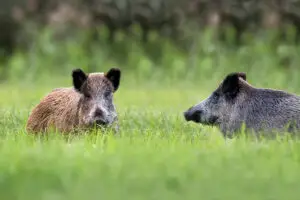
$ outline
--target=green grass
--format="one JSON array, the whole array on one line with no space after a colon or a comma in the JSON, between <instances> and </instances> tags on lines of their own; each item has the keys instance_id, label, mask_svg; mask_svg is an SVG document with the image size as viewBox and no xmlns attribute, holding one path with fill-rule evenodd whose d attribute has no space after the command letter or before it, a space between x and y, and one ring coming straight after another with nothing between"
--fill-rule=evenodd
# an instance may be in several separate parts
<instances>
[{"instance_id":1,"label":"green grass","mask_svg":"<svg viewBox=\"0 0 300 200\"><path fill-rule=\"evenodd\" d=\"M0 136L0 193L1 199L152 199L287 199L298 199L299 192L300 143L296 141L282 142L274 140L268 141L254 141L241 138L225 141L218 129L184 122L182 115L184 110L209 94L209 90L202 90L196 86L185 88L181 86L166 87L132 86L124 84L116 94L115 100L120 118L121 132L120 136L100 133L67 138L57 135L53 135L48 138L39 138L26 135L24 129L28 114L33 105L37 103L41 97L55 87L70 85L69 81L67 77L61 82L56 83L22 84L3 84L0 89L1 100Z\"/></svg>"},{"instance_id":2,"label":"green grass","mask_svg":"<svg viewBox=\"0 0 300 200\"><path fill-rule=\"evenodd\" d=\"M248 81L255 86L276 88L300 94L300 84L298 76L299 47L283 44L275 47L256 39L249 45L234 50L215 46L204 38L190 52L184 53L176 50L166 42L158 41L160 48L149 45L146 50L156 52L157 59L149 58L149 54L137 44L133 42L122 42L107 50L107 44L101 43L101 48L96 48L90 56L80 46L80 41L62 41L56 45L46 37L37 42L37 46L25 54L16 53L9 64L8 80L0 86L0 199L44 200L51 199L173 199L238 200L242 199L265 200L299 199L300 173L300 143L296 140L251 140L243 137L225 141L220 131L216 128L185 122L182 114L187 108L208 96L218 85L227 73L235 71L246 71ZM116 136L109 133L104 134L97 131L93 134L69 137L64 137L50 133L48 138L34 137L25 133L25 126L29 113L42 97L56 87L71 86L70 71L73 67L83 67L86 71L91 63L91 71L104 71L110 67L116 65L122 68L122 79L120 88L115 95L115 101L120 121L120 135ZM288 60L287 64L282 64L282 60Z\"/></svg>"}]
</instances>

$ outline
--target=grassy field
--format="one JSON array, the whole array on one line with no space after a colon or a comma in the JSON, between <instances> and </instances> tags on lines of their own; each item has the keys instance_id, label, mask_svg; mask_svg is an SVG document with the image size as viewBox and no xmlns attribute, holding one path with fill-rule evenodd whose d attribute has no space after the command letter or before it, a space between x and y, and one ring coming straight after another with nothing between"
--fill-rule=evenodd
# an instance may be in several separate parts
<instances>
[{"instance_id":1,"label":"grassy field","mask_svg":"<svg viewBox=\"0 0 300 200\"><path fill-rule=\"evenodd\" d=\"M1 199L141 199L285 199L299 199L299 173L300 144L296 141L284 142L274 141L251 141L244 139L236 139L229 141L225 141L217 129L184 122L182 112L191 105L210 93L196 87L190 88L167 88L145 86L131 87L125 84L116 95L116 103L120 118L121 135L117 137L108 134L104 135L100 133L93 135L66 139L56 135L47 140L39 139L26 135L24 129L27 117L32 106L53 87L60 86L64 83L50 84L46 83L33 85L10 85L6 84L1 86L0 150L1 154L0 161L0 193ZM66 77L65 85L69 85Z\"/></svg>"},{"instance_id":2,"label":"grassy field","mask_svg":"<svg viewBox=\"0 0 300 200\"><path fill-rule=\"evenodd\" d=\"M28 115L33 106L54 87L71 86L70 72L66 69L65 76L52 75L48 72L40 75L41 81L26 81L21 76L17 76L9 81L0 85L0 199L42 200L55 199L131 199L201 199L210 200L225 199L266 200L299 199L300 191L300 144L297 140L289 141L268 140L256 141L243 138L224 140L218 129L185 122L182 114L184 110L203 99L213 91L229 71L247 71L249 83L259 87L270 87L300 93L300 86L296 70L297 56L291 56L292 63L289 68L281 68L274 49L255 46L244 52L245 48L234 53L216 52L213 56L203 53L194 62L195 68L188 68L189 74L184 73L182 66L190 59L166 50L165 62L178 69L160 70L149 66L149 61L142 55L133 56L130 64L140 67L136 70L124 70L120 88L115 97L115 102L120 118L120 136L99 133L66 138L56 135L43 139L27 135L24 129ZM27 77L31 72L17 71L30 62L51 66L51 55L46 55L33 61L19 55L13 58L11 74L18 73ZM76 56L69 56L64 59L76 64ZM105 69L112 67L113 62L105 62ZM222 63L214 66L216 60ZM155 77L146 77L150 74L155 74ZM84 66L82 62L77 66ZM174 79L168 79L173 75ZM98 66L97 70L102 71Z\"/></svg>"}]
</instances>

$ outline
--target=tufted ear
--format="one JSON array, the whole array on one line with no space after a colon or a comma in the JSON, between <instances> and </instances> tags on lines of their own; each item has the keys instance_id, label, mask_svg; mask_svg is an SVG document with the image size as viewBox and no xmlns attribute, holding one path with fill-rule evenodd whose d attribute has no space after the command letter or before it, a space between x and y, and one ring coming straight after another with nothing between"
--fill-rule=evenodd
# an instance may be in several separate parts
<instances>
[{"instance_id":1,"label":"tufted ear","mask_svg":"<svg viewBox=\"0 0 300 200\"><path fill-rule=\"evenodd\" d=\"M105 75L106 79L107 77L110 82L111 80L111 84L112 83L114 88L114 92L118 90L120 82L121 74L121 73L120 69L116 68L111 68Z\"/></svg>"},{"instance_id":2,"label":"tufted ear","mask_svg":"<svg viewBox=\"0 0 300 200\"><path fill-rule=\"evenodd\" d=\"M240 76L245 82L247 78L246 76L246 73L242 72L238 72L237 74L239 78Z\"/></svg>"},{"instance_id":3,"label":"tufted ear","mask_svg":"<svg viewBox=\"0 0 300 200\"><path fill-rule=\"evenodd\" d=\"M74 88L79 92L81 92L81 88L83 84L84 84L87 79L87 75L80 69L74 69L72 72L73 84Z\"/></svg>"},{"instance_id":4,"label":"tufted ear","mask_svg":"<svg viewBox=\"0 0 300 200\"><path fill-rule=\"evenodd\" d=\"M241 79L246 80L246 74L241 72L239 73L232 73L228 75L227 75L222 84L221 91L228 97L232 98L236 97L239 91L240 87L239 78L243 78Z\"/></svg>"}]
</instances>

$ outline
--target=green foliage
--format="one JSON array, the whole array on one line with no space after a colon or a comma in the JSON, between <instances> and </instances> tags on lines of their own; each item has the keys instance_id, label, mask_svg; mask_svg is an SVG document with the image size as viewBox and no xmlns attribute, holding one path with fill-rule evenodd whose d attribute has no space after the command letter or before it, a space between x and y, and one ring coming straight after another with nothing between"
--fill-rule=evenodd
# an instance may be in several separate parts
<instances>
[{"instance_id":1,"label":"green foliage","mask_svg":"<svg viewBox=\"0 0 300 200\"><path fill-rule=\"evenodd\" d=\"M51 31L47 29L36 37L35 41L27 52L18 51L12 57L7 65L6 74L7 80L15 80L30 81L43 79L51 74L55 74L56 78L70 76L70 71L75 68L80 67L87 71L104 71L113 66L117 66L121 68L124 73L135 76L125 80L137 84L146 80L155 80L150 83L162 82L168 84L174 82L180 82L195 83L200 80L202 84L208 85L219 80L225 74L232 71L243 71L248 73L249 77L261 77L256 84L269 84L268 79L271 75L270 71L278 75L279 80L272 84L276 87L289 87L291 82L299 83L295 72L298 68L300 50L298 46L288 42L276 42L276 33L272 32L262 32L259 37L250 37L246 39L247 43L239 47L233 46L227 46L215 40L212 30L207 29L201 34L191 34L184 50L170 41L153 34L152 39L149 43L143 44L136 39L123 37L121 33L117 35L119 39L113 44L107 42L103 30L99 34L102 36L97 43L90 43L88 39L89 37L84 31L71 35L65 40L56 40ZM206 80L207 77L212 77L211 82Z\"/></svg>"}]
</instances>

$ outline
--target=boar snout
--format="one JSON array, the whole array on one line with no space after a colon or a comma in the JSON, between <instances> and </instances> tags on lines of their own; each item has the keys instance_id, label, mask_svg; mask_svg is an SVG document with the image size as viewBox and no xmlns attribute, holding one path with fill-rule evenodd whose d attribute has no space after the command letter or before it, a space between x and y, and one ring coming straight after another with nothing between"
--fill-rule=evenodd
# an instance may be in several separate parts
<instances>
[{"instance_id":1,"label":"boar snout","mask_svg":"<svg viewBox=\"0 0 300 200\"><path fill-rule=\"evenodd\" d=\"M201 117L202 113L202 111L200 110L194 110L191 108L186 111L184 113L185 120L188 121L200 122Z\"/></svg>"},{"instance_id":2,"label":"boar snout","mask_svg":"<svg viewBox=\"0 0 300 200\"><path fill-rule=\"evenodd\" d=\"M95 118L103 118L104 117L104 113L103 109L99 108L96 109L94 114Z\"/></svg>"},{"instance_id":3,"label":"boar snout","mask_svg":"<svg viewBox=\"0 0 300 200\"><path fill-rule=\"evenodd\" d=\"M105 125L109 124L109 122L106 118L106 113L103 109L99 108L97 108L94 113L94 122L98 125Z\"/></svg>"}]
</instances>

